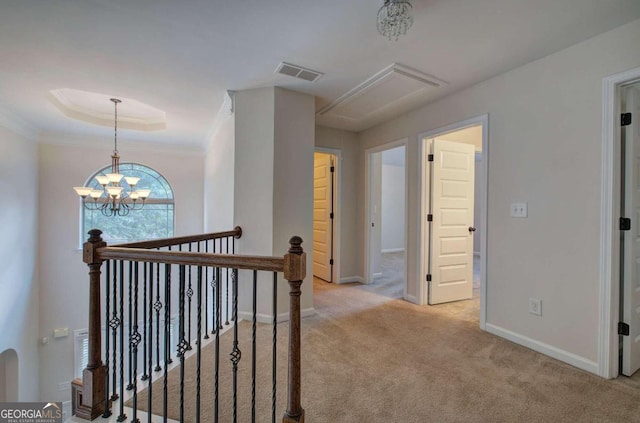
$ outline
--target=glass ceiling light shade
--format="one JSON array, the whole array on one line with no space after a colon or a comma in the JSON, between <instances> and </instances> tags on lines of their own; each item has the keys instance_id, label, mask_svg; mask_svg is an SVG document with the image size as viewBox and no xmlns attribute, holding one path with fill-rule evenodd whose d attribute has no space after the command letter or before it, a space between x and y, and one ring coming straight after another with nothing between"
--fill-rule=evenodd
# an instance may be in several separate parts
<instances>
[{"instance_id":1,"label":"glass ceiling light shade","mask_svg":"<svg viewBox=\"0 0 640 423\"><path fill-rule=\"evenodd\" d=\"M400 35L405 35L413 24L412 7L411 3L406 0L385 0L383 6L379 9L377 19L377 28L379 33L390 40L393 39L397 41Z\"/></svg>"},{"instance_id":2,"label":"glass ceiling light shade","mask_svg":"<svg viewBox=\"0 0 640 423\"><path fill-rule=\"evenodd\" d=\"M89 187L74 187L74 189L83 201L84 207L90 210L99 210L106 216L125 216L132 210L138 210L144 207L146 199L150 196L151 190L147 189L134 189L140 179L139 177L123 175L119 171L119 157L117 146L117 106L122 100L112 98L111 100L114 104L114 148L112 156L111 173L96 176L96 181L102 186L102 190Z\"/></svg>"}]
</instances>

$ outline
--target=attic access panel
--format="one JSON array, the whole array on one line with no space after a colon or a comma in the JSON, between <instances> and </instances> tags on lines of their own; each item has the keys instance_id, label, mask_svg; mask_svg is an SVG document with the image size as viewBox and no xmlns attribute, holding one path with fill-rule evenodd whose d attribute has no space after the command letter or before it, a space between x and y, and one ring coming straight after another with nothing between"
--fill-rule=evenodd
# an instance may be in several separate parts
<instances>
[{"instance_id":1,"label":"attic access panel","mask_svg":"<svg viewBox=\"0 0 640 423\"><path fill-rule=\"evenodd\" d=\"M447 85L447 83L439 79L408 67L394 63L343 95L333 102L319 110L318 115L324 117L357 122L362 122L383 114L393 113L413 106L430 97L437 92L440 87Z\"/></svg>"}]
</instances>

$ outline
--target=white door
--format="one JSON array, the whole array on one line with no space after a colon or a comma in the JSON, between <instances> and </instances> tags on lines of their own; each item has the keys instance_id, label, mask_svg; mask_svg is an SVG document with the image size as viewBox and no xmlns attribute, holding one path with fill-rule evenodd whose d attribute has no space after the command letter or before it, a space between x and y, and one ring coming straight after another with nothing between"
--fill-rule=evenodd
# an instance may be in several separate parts
<instances>
[{"instance_id":1,"label":"white door","mask_svg":"<svg viewBox=\"0 0 640 423\"><path fill-rule=\"evenodd\" d=\"M626 111L632 113L632 123L623 128L625 144L625 193L624 216L631 219L631 229L624 232L624 263L623 314L624 322L629 325L629 336L623 336L623 363L622 374L630 376L640 368L640 123L640 89L633 86L625 89Z\"/></svg>"},{"instance_id":2,"label":"white door","mask_svg":"<svg viewBox=\"0 0 640 423\"><path fill-rule=\"evenodd\" d=\"M331 170L332 166L332 156L324 153L314 153L314 200L313 223L313 275L329 282L332 282L332 268L331 264L332 254L332 225L331 223L333 187Z\"/></svg>"},{"instance_id":3,"label":"white door","mask_svg":"<svg viewBox=\"0 0 640 423\"><path fill-rule=\"evenodd\" d=\"M432 276L428 288L428 304L434 304L461 300L471 298L473 293L473 233L474 211L474 183L475 149L473 145L439 140L434 140L431 144L433 159L431 163L431 209L432 219L430 237L430 253L429 268Z\"/></svg>"}]
</instances>

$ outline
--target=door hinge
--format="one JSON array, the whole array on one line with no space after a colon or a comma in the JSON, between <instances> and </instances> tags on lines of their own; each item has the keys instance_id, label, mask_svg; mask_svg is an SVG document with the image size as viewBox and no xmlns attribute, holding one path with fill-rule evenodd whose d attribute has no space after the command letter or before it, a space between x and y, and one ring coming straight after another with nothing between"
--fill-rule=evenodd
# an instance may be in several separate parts
<instances>
[{"instance_id":1,"label":"door hinge","mask_svg":"<svg viewBox=\"0 0 640 423\"><path fill-rule=\"evenodd\" d=\"M427 282L431 282L432 280L432 276L431 274L427 274L426 276L426 280Z\"/></svg>"},{"instance_id":2,"label":"door hinge","mask_svg":"<svg viewBox=\"0 0 640 423\"><path fill-rule=\"evenodd\" d=\"M623 322L619 322L618 325L618 334L621 335L625 336L629 336L630 332L630 330L629 325Z\"/></svg>"},{"instance_id":3,"label":"door hinge","mask_svg":"<svg viewBox=\"0 0 640 423\"><path fill-rule=\"evenodd\" d=\"M621 126L627 126L631 124L632 122L632 113L628 112L630 113L622 113L621 116Z\"/></svg>"},{"instance_id":4,"label":"door hinge","mask_svg":"<svg viewBox=\"0 0 640 423\"><path fill-rule=\"evenodd\" d=\"M631 219L629 218L622 217L620 218L619 229L622 231L629 231L631 228Z\"/></svg>"},{"instance_id":5,"label":"door hinge","mask_svg":"<svg viewBox=\"0 0 640 423\"><path fill-rule=\"evenodd\" d=\"M330 259L330 265L334 265L334 259Z\"/></svg>"},{"instance_id":6,"label":"door hinge","mask_svg":"<svg viewBox=\"0 0 640 423\"><path fill-rule=\"evenodd\" d=\"M332 211L330 214L330 219L334 219L334 214Z\"/></svg>"},{"instance_id":7,"label":"door hinge","mask_svg":"<svg viewBox=\"0 0 640 423\"><path fill-rule=\"evenodd\" d=\"M432 214L428 214L427 216L427 220L428 222L432 222L433 220L433 216Z\"/></svg>"},{"instance_id":8,"label":"door hinge","mask_svg":"<svg viewBox=\"0 0 640 423\"><path fill-rule=\"evenodd\" d=\"M333 166L330 167L330 172L333 173L335 172L335 167Z\"/></svg>"},{"instance_id":9,"label":"door hinge","mask_svg":"<svg viewBox=\"0 0 640 423\"><path fill-rule=\"evenodd\" d=\"M428 160L429 162L433 162L434 160L434 155L432 154L428 154Z\"/></svg>"}]
</instances>

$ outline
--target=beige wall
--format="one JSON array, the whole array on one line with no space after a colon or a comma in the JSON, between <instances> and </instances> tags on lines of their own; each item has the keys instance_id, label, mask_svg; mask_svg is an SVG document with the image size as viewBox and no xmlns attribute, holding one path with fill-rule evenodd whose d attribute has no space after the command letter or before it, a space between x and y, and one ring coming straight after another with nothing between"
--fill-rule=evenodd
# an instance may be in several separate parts
<instances>
[{"instance_id":1,"label":"beige wall","mask_svg":"<svg viewBox=\"0 0 640 423\"><path fill-rule=\"evenodd\" d=\"M273 249L274 255L283 255L288 251L290 236L297 235L303 239L303 247L307 254L307 274L302 289L301 306L302 310L313 310L313 277L312 273L313 253L313 158L315 139L315 100L313 96L279 88L275 88L275 114L274 187L274 228ZM286 300L279 303L279 313L288 311L288 284L280 284L278 298Z\"/></svg>"},{"instance_id":2,"label":"beige wall","mask_svg":"<svg viewBox=\"0 0 640 423\"><path fill-rule=\"evenodd\" d=\"M77 195L71 187L80 185L98 169L110 163L111 141L105 139L100 146L39 144L39 196L40 200L39 229L40 305L40 336L52 336L54 328L69 327L71 336L54 340L40 348L41 378L40 397L49 401L69 400L70 391L58 391L58 383L69 383L73 377L73 330L86 329L88 320L88 300L88 284L87 267L82 261L82 255L79 246L79 204ZM163 175L172 186L176 202L175 215L175 235L199 234L203 229L203 208L204 156L202 152L185 152L177 149L133 143L119 142L122 161L134 161L152 167ZM64 142L70 138L47 138L47 142Z\"/></svg>"},{"instance_id":3,"label":"beige wall","mask_svg":"<svg viewBox=\"0 0 640 423\"><path fill-rule=\"evenodd\" d=\"M237 92L235 96L235 132L234 223L243 227L243 237L238 243L238 252L242 254L271 255L284 255L288 249L290 236L297 235L303 238L303 247L307 253L308 273L302 288L301 308L309 311L313 308L312 261L313 153L315 120L314 101L312 96L278 88L262 88ZM260 271L259 295L257 307L260 318L267 319L272 315L270 275ZM249 280L240 278L240 289L239 308L241 313L250 311L251 296L249 292ZM280 282L278 294L278 315L288 311L288 285Z\"/></svg>"},{"instance_id":4,"label":"beige wall","mask_svg":"<svg viewBox=\"0 0 640 423\"><path fill-rule=\"evenodd\" d=\"M220 123L220 127L211 141L205 157L204 204L204 231L209 232L225 231L234 228L233 214L234 200L234 157L235 119L230 116Z\"/></svg>"},{"instance_id":5,"label":"beige wall","mask_svg":"<svg viewBox=\"0 0 640 423\"><path fill-rule=\"evenodd\" d=\"M342 161L340 165L340 242L340 280L344 282L351 281L364 277L363 270L363 250L362 245L364 241L361 224L359 218L362 212L362 206L364 195L360 188L363 183L359 147L356 134L352 132L329 128L321 126L315 126L315 146L334 149L341 151Z\"/></svg>"},{"instance_id":6,"label":"beige wall","mask_svg":"<svg viewBox=\"0 0 640 423\"><path fill-rule=\"evenodd\" d=\"M593 372L597 371L598 352L600 205L602 78L640 65L640 19L616 29L452 95L394 120L363 132L359 137L362 150L409 136L409 248L410 284L418 286L423 280L417 273L418 222L419 134L482 114L489 113L489 135L487 324L492 331L530 345ZM529 219L510 218L509 204L516 201L529 202ZM528 300L531 296L542 300L542 318L528 314Z\"/></svg>"},{"instance_id":7,"label":"beige wall","mask_svg":"<svg viewBox=\"0 0 640 423\"><path fill-rule=\"evenodd\" d=\"M18 369L7 369L7 376L18 374L18 380L8 382L13 385L11 391L17 391L19 401L39 401L38 327L39 317L39 286L37 270L38 198L38 185L37 148L36 143L0 126L0 196L2 203L0 210L0 223L2 238L0 245L0 334L0 354L6 350L13 350L17 353ZM11 360L10 364L15 365L16 360Z\"/></svg>"}]
</instances>

